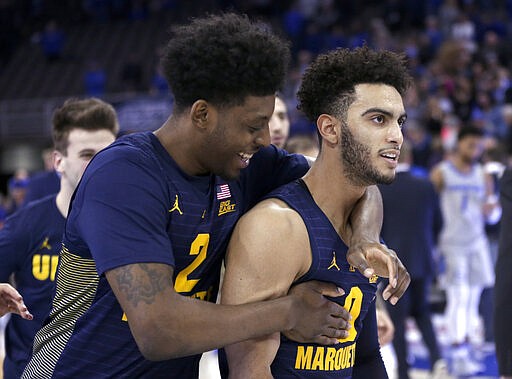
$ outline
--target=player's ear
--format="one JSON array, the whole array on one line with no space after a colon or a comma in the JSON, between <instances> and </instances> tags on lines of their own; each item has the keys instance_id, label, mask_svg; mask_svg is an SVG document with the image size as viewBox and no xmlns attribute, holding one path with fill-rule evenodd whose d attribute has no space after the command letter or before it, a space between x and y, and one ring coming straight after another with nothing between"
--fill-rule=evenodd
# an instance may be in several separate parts
<instances>
[{"instance_id":1,"label":"player's ear","mask_svg":"<svg viewBox=\"0 0 512 379\"><path fill-rule=\"evenodd\" d=\"M64 154L57 150L52 151L53 166L56 172L61 173L63 172L63 162Z\"/></svg>"},{"instance_id":2,"label":"player's ear","mask_svg":"<svg viewBox=\"0 0 512 379\"><path fill-rule=\"evenodd\" d=\"M191 108L190 112L190 116L193 124L198 127L202 129L207 129L211 124L212 119L214 111L214 107L209 103L205 100L201 99L196 101L195 101Z\"/></svg>"},{"instance_id":3,"label":"player's ear","mask_svg":"<svg viewBox=\"0 0 512 379\"><path fill-rule=\"evenodd\" d=\"M322 139L322 143L325 143L329 145L337 145L339 141L340 137L340 128L338 124L340 122L336 118L328 114L321 114L317 120L317 127L320 135Z\"/></svg>"}]
</instances>

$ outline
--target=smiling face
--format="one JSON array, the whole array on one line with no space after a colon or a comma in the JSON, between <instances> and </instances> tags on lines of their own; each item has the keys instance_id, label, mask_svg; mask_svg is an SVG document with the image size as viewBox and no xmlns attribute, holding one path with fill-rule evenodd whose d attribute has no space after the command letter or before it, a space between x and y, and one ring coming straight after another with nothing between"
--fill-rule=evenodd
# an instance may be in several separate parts
<instances>
[{"instance_id":1,"label":"smiling face","mask_svg":"<svg viewBox=\"0 0 512 379\"><path fill-rule=\"evenodd\" d=\"M242 105L219 108L214 108L207 114L213 124L212 129L204 139L202 144L203 152L199 154L205 171L213 173L227 180L237 179L242 169L246 168L252 155L261 148L270 144L269 122L274 109L275 95L258 97L249 96Z\"/></svg>"},{"instance_id":2,"label":"smiling face","mask_svg":"<svg viewBox=\"0 0 512 379\"><path fill-rule=\"evenodd\" d=\"M394 87L382 84L360 84L355 86L355 99L348 108L346 122L341 121L341 158L344 168L345 175L356 185L364 186L381 183L389 183L395 178L395 171L398 161L400 147L403 141L402 128L406 118L402 97Z\"/></svg>"}]
</instances>

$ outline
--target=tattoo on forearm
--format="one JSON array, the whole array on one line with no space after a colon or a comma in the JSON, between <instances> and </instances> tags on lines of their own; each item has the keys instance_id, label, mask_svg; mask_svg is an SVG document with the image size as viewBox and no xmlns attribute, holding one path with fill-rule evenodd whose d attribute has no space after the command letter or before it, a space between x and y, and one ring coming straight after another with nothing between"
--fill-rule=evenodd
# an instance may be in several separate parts
<instances>
[{"instance_id":1,"label":"tattoo on forearm","mask_svg":"<svg viewBox=\"0 0 512 379\"><path fill-rule=\"evenodd\" d=\"M171 286L168 273L160 269L150 268L150 266L146 264L138 264L137 266L141 269L138 274L134 274L133 266L124 266L116 270L116 280L120 290L126 295L126 299L130 301L133 306L137 306L140 301L144 302L147 304L152 304L155 300L156 295Z\"/></svg>"}]
</instances>

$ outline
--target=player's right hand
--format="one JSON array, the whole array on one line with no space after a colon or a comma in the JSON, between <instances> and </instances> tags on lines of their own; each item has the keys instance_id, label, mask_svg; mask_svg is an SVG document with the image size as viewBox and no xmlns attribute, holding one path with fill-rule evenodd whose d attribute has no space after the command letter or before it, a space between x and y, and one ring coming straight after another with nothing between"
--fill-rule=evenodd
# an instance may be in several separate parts
<instances>
[{"instance_id":1,"label":"player's right hand","mask_svg":"<svg viewBox=\"0 0 512 379\"><path fill-rule=\"evenodd\" d=\"M311 342L326 345L330 345L338 343L338 339L344 338L348 336L348 331L352 326L350 322L352 318L349 312L340 305L326 298L326 296L333 297L338 297L344 295L345 291L331 283L315 281L309 281L292 286L288 295L294 299L294 308L292 317L295 318L294 327L283 333L286 337L298 342Z\"/></svg>"},{"instance_id":2,"label":"player's right hand","mask_svg":"<svg viewBox=\"0 0 512 379\"><path fill-rule=\"evenodd\" d=\"M19 294L17 290L10 285L6 283L0 283L0 317L8 313L14 313L18 314L23 318L28 320L32 320L33 318L32 314L28 310L25 304L24 304L22 296Z\"/></svg>"}]
</instances>

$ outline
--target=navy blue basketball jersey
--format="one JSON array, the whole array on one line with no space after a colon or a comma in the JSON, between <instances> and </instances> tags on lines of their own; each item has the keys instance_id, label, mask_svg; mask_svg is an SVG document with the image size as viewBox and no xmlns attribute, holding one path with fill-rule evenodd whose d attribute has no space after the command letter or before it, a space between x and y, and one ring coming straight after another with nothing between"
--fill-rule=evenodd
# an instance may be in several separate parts
<instances>
[{"instance_id":1,"label":"navy blue basketball jersey","mask_svg":"<svg viewBox=\"0 0 512 379\"><path fill-rule=\"evenodd\" d=\"M261 150L252 157L249 167L243 170L240 179L228 182L214 175L195 177L183 173L152 132L127 135L96 155L89 165L73 197L64 235L55 296L49 320L36 336L33 357L24 374L24 378L160 378L197 378L200 355L158 362L148 361L141 355L131 334L126 318L105 277L104 272L124 265L148 262L162 263L174 266L174 287L178 293L198 299L214 302L217 296L221 264L233 226L243 213L262 196L278 186L303 175L308 169L307 161L301 156L288 154L272 146Z\"/></svg>"},{"instance_id":2,"label":"navy blue basketball jersey","mask_svg":"<svg viewBox=\"0 0 512 379\"><path fill-rule=\"evenodd\" d=\"M11 274L14 274L15 286L22 295L25 303L35 318L31 321L22 319L19 315L12 314L6 327L5 334L5 340L4 379L19 378L30 358L34 336L43 323L50 310L54 286L54 281L60 252L65 219L56 206L56 195L51 195L37 201L31 202L8 218L4 227L0 232L0 282L7 282Z\"/></svg>"},{"instance_id":3,"label":"navy blue basketball jersey","mask_svg":"<svg viewBox=\"0 0 512 379\"><path fill-rule=\"evenodd\" d=\"M351 378L353 369L359 362L371 360L378 355L381 365L376 367L374 379L386 378L385 372L379 349L375 316L375 301L378 276L368 279L347 262L346 255L348 248L341 239L328 218L316 204L307 187L301 179L273 191L268 197L280 199L300 214L308 231L312 256L312 263L310 269L298 282L316 280L335 283L339 287L345 290L345 295L334 300L349 310L352 316L353 327L349 331L349 337L340 340L338 344L330 346L323 346L312 343L298 343L282 336L279 349L271 367L272 373L276 379L295 378ZM373 322L364 322L367 318ZM365 333L362 333L364 323Z\"/></svg>"}]
</instances>

